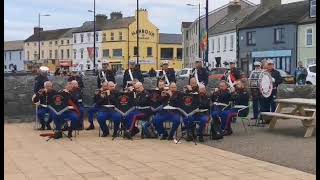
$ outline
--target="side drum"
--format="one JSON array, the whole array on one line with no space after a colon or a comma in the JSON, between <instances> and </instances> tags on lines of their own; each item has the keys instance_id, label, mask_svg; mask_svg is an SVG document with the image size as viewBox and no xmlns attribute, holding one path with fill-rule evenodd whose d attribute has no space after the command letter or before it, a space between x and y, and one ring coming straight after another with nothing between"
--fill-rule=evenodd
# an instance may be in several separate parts
<instances>
[{"instance_id":1,"label":"side drum","mask_svg":"<svg viewBox=\"0 0 320 180\"><path fill-rule=\"evenodd\" d=\"M272 77L271 76L268 72L264 71L252 71L248 80L249 80L249 88L254 89L259 89L259 90L263 97L267 98L271 95L273 87Z\"/></svg>"}]
</instances>

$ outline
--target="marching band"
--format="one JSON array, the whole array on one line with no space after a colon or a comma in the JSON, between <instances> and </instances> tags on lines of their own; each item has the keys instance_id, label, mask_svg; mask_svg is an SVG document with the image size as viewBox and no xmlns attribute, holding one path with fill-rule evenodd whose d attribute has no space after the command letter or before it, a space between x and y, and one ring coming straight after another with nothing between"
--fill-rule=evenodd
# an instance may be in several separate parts
<instances>
[{"instance_id":1,"label":"marching band","mask_svg":"<svg viewBox=\"0 0 320 180\"><path fill-rule=\"evenodd\" d=\"M98 86L93 98L94 102L93 106L88 109L88 116L89 126L85 130L90 130L94 129L94 116L97 115L97 119L102 133L101 137L106 137L111 133L105 121L109 120L113 122L113 129L112 138L117 138L122 130L124 138L130 139L140 132L138 121L142 121L141 137L146 138L158 138L162 140L174 140L180 124L182 129L187 131L187 141L191 141L198 137L199 142L204 142L204 132L208 124L211 124L210 134L212 139L220 139L224 136L232 134L231 122L234 116L246 117L249 112L249 91L241 80L240 71L235 67L234 62L230 62L230 70L225 77L213 91L207 92L206 86L208 83L208 73L206 69L202 67L202 62L197 62L196 68L193 69L193 73L190 77L189 84L183 88L182 92L178 91L177 88L174 69L168 68L168 64L164 63L160 72L158 82L158 86L154 89L145 89L143 83L143 77L139 68L140 67L130 62L129 67L124 74L122 91L117 90L114 78L114 74L107 63L104 63L103 70L99 72L97 76ZM72 137L72 130L82 130L85 110L82 101L82 92L77 79L71 80L62 91L58 91L54 90L52 83L46 79L42 87L36 92L32 99L33 103L38 103L37 110L37 117L40 121L41 126L39 130L51 129L50 123L54 120L55 128L54 138L58 139L62 137L62 127L69 119L72 123L67 127L68 133L68 137ZM273 89L270 97L262 97L258 87L252 89L250 84L254 109L254 118L258 118L259 110L260 105L262 110L267 110L267 105L262 103L268 103L268 108L272 107L272 102L276 93L277 86L281 83L278 72L274 70L272 61L268 61L268 71L272 77ZM164 126L165 122L171 122L171 128L169 132ZM260 71L261 64L255 63L256 71ZM48 113L49 119L46 123L43 116ZM195 130L197 122L199 125L197 132ZM46 70L40 69L43 75ZM40 82L36 82L36 86L39 86ZM256 80L253 78L248 80L251 81Z\"/></svg>"}]
</instances>

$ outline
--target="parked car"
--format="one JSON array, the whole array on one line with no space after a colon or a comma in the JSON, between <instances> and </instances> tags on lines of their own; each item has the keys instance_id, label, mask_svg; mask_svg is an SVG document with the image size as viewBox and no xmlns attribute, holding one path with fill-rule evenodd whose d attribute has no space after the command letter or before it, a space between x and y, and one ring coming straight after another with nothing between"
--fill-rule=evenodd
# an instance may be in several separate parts
<instances>
[{"instance_id":1,"label":"parked car","mask_svg":"<svg viewBox=\"0 0 320 180\"><path fill-rule=\"evenodd\" d=\"M306 80L306 84L309 84L316 85L316 64L311 64L313 65L309 65L307 68L308 74Z\"/></svg>"},{"instance_id":2,"label":"parked car","mask_svg":"<svg viewBox=\"0 0 320 180\"><path fill-rule=\"evenodd\" d=\"M227 70L227 68L214 68L210 71L209 72L209 77L207 77L211 80L220 80L224 75Z\"/></svg>"},{"instance_id":3,"label":"parked car","mask_svg":"<svg viewBox=\"0 0 320 180\"><path fill-rule=\"evenodd\" d=\"M280 72L281 77L282 77L284 85L285 84L295 84L295 80L294 75L290 75L290 74L280 69L275 69Z\"/></svg>"},{"instance_id":4,"label":"parked car","mask_svg":"<svg viewBox=\"0 0 320 180\"><path fill-rule=\"evenodd\" d=\"M176 77L181 78L189 78L192 71L192 68L185 68L180 71L178 76Z\"/></svg>"}]
</instances>

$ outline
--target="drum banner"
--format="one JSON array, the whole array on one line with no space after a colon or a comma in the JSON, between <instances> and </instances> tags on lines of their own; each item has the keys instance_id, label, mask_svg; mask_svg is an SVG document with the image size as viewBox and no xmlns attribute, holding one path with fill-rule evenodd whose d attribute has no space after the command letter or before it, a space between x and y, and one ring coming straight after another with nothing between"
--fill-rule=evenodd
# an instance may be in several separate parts
<instances>
[{"instance_id":1,"label":"drum banner","mask_svg":"<svg viewBox=\"0 0 320 180\"><path fill-rule=\"evenodd\" d=\"M69 99L65 97L62 93L57 93L55 94L51 97L49 98L51 98L49 102L49 106L48 106L55 114L60 115L64 112L68 110L69 110L69 106L68 105Z\"/></svg>"},{"instance_id":2,"label":"drum banner","mask_svg":"<svg viewBox=\"0 0 320 180\"><path fill-rule=\"evenodd\" d=\"M115 96L116 97L115 106L115 110L122 114L123 115L127 115L127 114L135 109L134 104L134 97L133 93L121 92L117 92Z\"/></svg>"}]
</instances>

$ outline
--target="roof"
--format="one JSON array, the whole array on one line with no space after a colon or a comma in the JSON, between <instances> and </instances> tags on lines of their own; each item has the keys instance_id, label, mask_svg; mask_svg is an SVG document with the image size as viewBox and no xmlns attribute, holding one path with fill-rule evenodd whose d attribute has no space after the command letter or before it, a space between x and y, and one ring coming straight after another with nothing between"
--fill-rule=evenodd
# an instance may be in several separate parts
<instances>
[{"instance_id":1,"label":"roof","mask_svg":"<svg viewBox=\"0 0 320 180\"><path fill-rule=\"evenodd\" d=\"M246 17L256 10L258 6L253 6L251 7L245 8L238 11L234 13L229 14L216 23L216 24L209 29L209 35L213 35L229 31L234 30L235 30L238 24Z\"/></svg>"},{"instance_id":2,"label":"roof","mask_svg":"<svg viewBox=\"0 0 320 180\"><path fill-rule=\"evenodd\" d=\"M305 0L306 1L293 2L295 3L282 4L281 6L277 6L267 11L263 14L254 20L241 27L242 28L251 28L269 26L297 23L299 19L301 19L309 9L309 2Z\"/></svg>"},{"instance_id":3,"label":"roof","mask_svg":"<svg viewBox=\"0 0 320 180\"><path fill-rule=\"evenodd\" d=\"M309 13L310 12L306 13L304 17L302 18L301 19L301 20L297 23L302 24L316 23L316 17L310 17Z\"/></svg>"},{"instance_id":4,"label":"roof","mask_svg":"<svg viewBox=\"0 0 320 180\"><path fill-rule=\"evenodd\" d=\"M44 31L41 31L40 36L40 40L43 41L52 40L60 38L60 36L61 36L70 30L72 28L66 28L64 29L60 29ZM38 34L34 34L32 35L23 42L29 42L38 41Z\"/></svg>"},{"instance_id":5,"label":"roof","mask_svg":"<svg viewBox=\"0 0 320 180\"><path fill-rule=\"evenodd\" d=\"M171 34L163 33L159 33L159 43L162 44L182 44L182 35L180 34Z\"/></svg>"},{"instance_id":6,"label":"roof","mask_svg":"<svg viewBox=\"0 0 320 180\"><path fill-rule=\"evenodd\" d=\"M60 38L72 38L73 37L72 33L79 27L74 27L76 28L71 28L59 37Z\"/></svg>"},{"instance_id":7,"label":"roof","mask_svg":"<svg viewBox=\"0 0 320 180\"><path fill-rule=\"evenodd\" d=\"M96 21L96 30L98 31L112 29L127 28L131 23L135 21L135 17L133 16L129 17L126 17L118 19L108 19L105 24L97 23ZM93 21L86 21L81 27L77 28L73 31L73 33L88 32L92 32L94 28L93 25Z\"/></svg>"},{"instance_id":8,"label":"roof","mask_svg":"<svg viewBox=\"0 0 320 180\"><path fill-rule=\"evenodd\" d=\"M193 22L182 22L182 28L188 28L192 23Z\"/></svg>"},{"instance_id":9,"label":"roof","mask_svg":"<svg viewBox=\"0 0 320 180\"><path fill-rule=\"evenodd\" d=\"M4 44L4 51L11 51L18 50L22 50L24 45L24 41L22 40L18 40L14 41L5 41Z\"/></svg>"}]
</instances>

